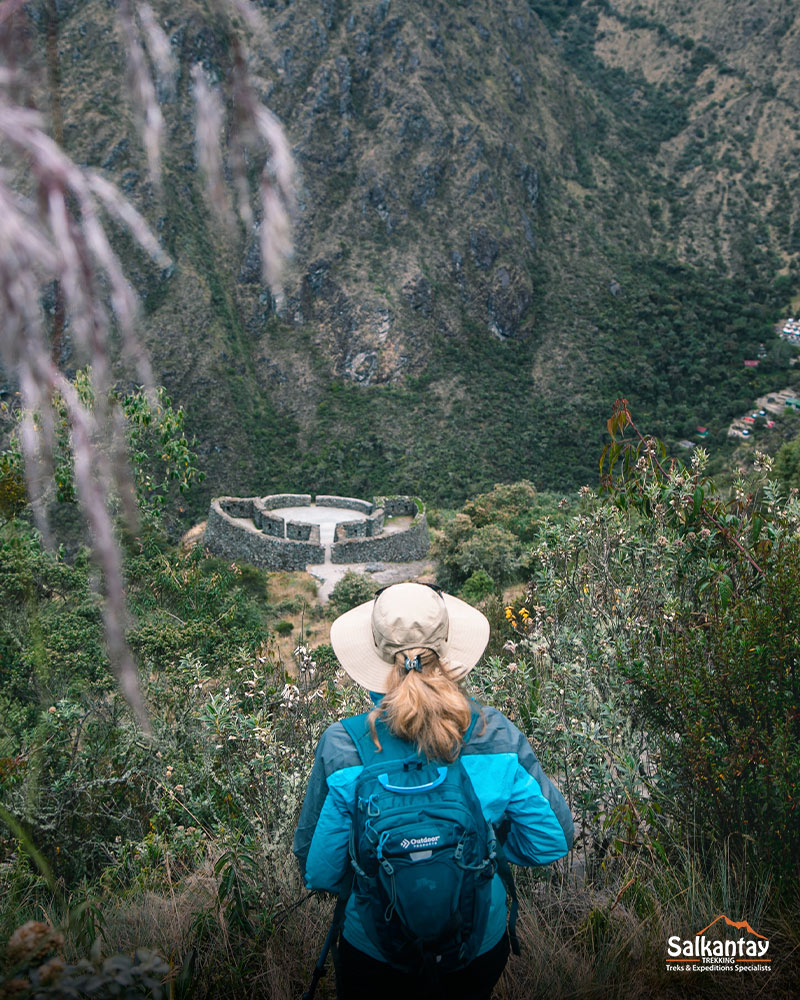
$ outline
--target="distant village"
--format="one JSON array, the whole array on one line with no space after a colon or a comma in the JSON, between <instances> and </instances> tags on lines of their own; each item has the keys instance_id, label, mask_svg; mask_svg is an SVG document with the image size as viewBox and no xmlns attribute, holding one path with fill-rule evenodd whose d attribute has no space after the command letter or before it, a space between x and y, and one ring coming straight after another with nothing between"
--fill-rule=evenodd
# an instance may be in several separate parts
<instances>
[{"instance_id":1,"label":"distant village","mask_svg":"<svg viewBox=\"0 0 800 1000\"><path fill-rule=\"evenodd\" d=\"M789 409L800 410L800 399L795 395L794 390L788 388L775 391L760 397L755 402L753 408L743 415L733 419L728 430L728 437L738 437L746 440L751 437L756 427L772 428L776 425L773 418ZM779 326L778 331L780 337L800 348L800 320L790 317ZM744 367L757 367L767 353L765 345L761 343L758 354L758 359L744 360ZM702 441L708 437L709 432L707 427L699 425L696 429L696 437ZM686 449L697 448L697 442L685 439L679 442L680 446Z\"/></svg>"},{"instance_id":2,"label":"distant village","mask_svg":"<svg viewBox=\"0 0 800 1000\"><path fill-rule=\"evenodd\" d=\"M789 318L781 329L779 334L781 338L800 345L800 320Z\"/></svg>"},{"instance_id":3,"label":"distant village","mask_svg":"<svg viewBox=\"0 0 800 1000\"><path fill-rule=\"evenodd\" d=\"M785 389L768 394L757 399L752 410L743 416L733 420L728 430L728 437L739 437L747 439L757 424L770 429L775 426L775 421L772 417L777 416L788 408L800 410L800 399L795 397L793 390Z\"/></svg>"},{"instance_id":4,"label":"distant village","mask_svg":"<svg viewBox=\"0 0 800 1000\"><path fill-rule=\"evenodd\" d=\"M775 417L789 409L800 410L800 399L795 396L793 390L787 388L759 397L755 402L753 408L741 417L734 418L727 432L729 437L750 438L755 428L759 426L769 429L775 427ZM698 425L696 429L696 436L702 441L710 435L707 427ZM685 439L678 442L682 448L691 449L697 447L697 442Z\"/></svg>"}]
</instances>

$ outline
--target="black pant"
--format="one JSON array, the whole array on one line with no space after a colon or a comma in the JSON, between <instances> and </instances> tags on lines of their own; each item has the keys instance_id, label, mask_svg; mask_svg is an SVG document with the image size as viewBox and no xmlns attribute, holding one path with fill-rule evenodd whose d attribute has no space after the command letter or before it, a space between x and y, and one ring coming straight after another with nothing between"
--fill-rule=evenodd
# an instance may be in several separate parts
<instances>
[{"instance_id":1,"label":"black pant","mask_svg":"<svg viewBox=\"0 0 800 1000\"><path fill-rule=\"evenodd\" d=\"M439 1000L490 1000L493 988L503 971L509 955L509 938L505 935L496 946L479 956L463 969L439 978L432 984L419 975L403 973L355 948L342 938L340 943L337 967L337 1000L362 1000L369 997L382 1000L423 1000L430 997Z\"/></svg>"}]
</instances>

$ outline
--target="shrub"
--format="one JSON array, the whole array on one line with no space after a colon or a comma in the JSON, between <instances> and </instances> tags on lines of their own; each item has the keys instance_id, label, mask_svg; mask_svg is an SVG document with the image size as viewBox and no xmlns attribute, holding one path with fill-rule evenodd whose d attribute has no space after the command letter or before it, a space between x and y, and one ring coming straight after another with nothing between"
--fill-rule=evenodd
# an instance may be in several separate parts
<instances>
[{"instance_id":1,"label":"shrub","mask_svg":"<svg viewBox=\"0 0 800 1000\"><path fill-rule=\"evenodd\" d=\"M538 510L538 499L536 489L530 482L522 481L512 484L498 484L488 493L480 495L464 504L463 512L479 527L489 524L498 524L510 531L523 541L529 541L534 537Z\"/></svg>"},{"instance_id":2,"label":"shrub","mask_svg":"<svg viewBox=\"0 0 800 1000\"><path fill-rule=\"evenodd\" d=\"M446 522L443 529L434 539L433 554L437 561L437 574L440 584L450 590L458 590L474 572L482 571L493 580L497 586L501 586L517 577L523 564L523 551L519 538L511 531L495 523L485 523L478 526L468 514L460 513Z\"/></svg>"},{"instance_id":3,"label":"shrub","mask_svg":"<svg viewBox=\"0 0 800 1000\"><path fill-rule=\"evenodd\" d=\"M723 494L704 474L705 454L697 448L689 466L665 460L663 446L639 433L623 405L611 422L614 439L604 458L605 494L583 488L580 512L565 524L542 521L533 551L534 573L526 599L507 608L506 674L494 672L487 697L497 699L517 685L536 691L535 699L517 690L504 705L534 740L546 770L560 777L582 831L576 845L588 860L645 849L665 860L681 839L696 851L698 864L713 867L722 855L745 868L760 865L763 879L774 878L778 891L791 891L800 861L800 684L797 677L800 658L800 503L782 498L762 455L750 479L734 481L730 494Z\"/></svg>"},{"instance_id":4,"label":"shrub","mask_svg":"<svg viewBox=\"0 0 800 1000\"><path fill-rule=\"evenodd\" d=\"M679 805L687 817L696 817L694 836L727 842L742 854L748 841L763 865L787 876L800 864L800 572L800 542L792 537L780 539L771 555L765 579L725 605L725 591L709 590L695 613L644 643L626 671L636 690L638 712L644 723L662 734L663 793Z\"/></svg>"},{"instance_id":5,"label":"shrub","mask_svg":"<svg viewBox=\"0 0 800 1000\"><path fill-rule=\"evenodd\" d=\"M335 617L371 599L377 588L374 582L368 577L363 574L348 570L340 580L334 586L329 599L329 605L330 613Z\"/></svg>"},{"instance_id":6,"label":"shrub","mask_svg":"<svg viewBox=\"0 0 800 1000\"><path fill-rule=\"evenodd\" d=\"M495 588L494 582L484 569L480 569L473 573L466 581L460 592L461 597L473 605L477 604L490 594L494 592Z\"/></svg>"},{"instance_id":7,"label":"shrub","mask_svg":"<svg viewBox=\"0 0 800 1000\"><path fill-rule=\"evenodd\" d=\"M521 546L517 537L506 529L494 524L488 524L477 528L473 534L460 545L457 557L457 564L462 573L473 575L476 571L482 571L500 586L514 579L521 567L523 560Z\"/></svg>"},{"instance_id":8,"label":"shrub","mask_svg":"<svg viewBox=\"0 0 800 1000\"><path fill-rule=\"evenodd\" d=\"M704 453L696 450L690 469L678 462L664 463L659 443L640 434L623 404L609 423L615 439L606 454L610 464L606 484L612 502L627 512L641 552L648 550L666 585L665 598L630 635L618 666L630 682L636 716L659 740L661 756L659 798L675 820L690 828L695 837L744 852L781 876L795 875L800 865L800 545L800 505L794 497L782 500L777 484L769 480L770 460L759 455L750 481L737 480L727 498L703 474ZM614 463L622 459L622 473L612 480Z\"/></svg>"},{"instance_id":9,"label":"shrub","mask_svg":"<svg viewBox=\"0 0 800 1000\"><path fill-rule=\"evenodd\" d=\"M323 674L330 675L338 668L338 662L332 646L327 643L323 643L314 648L313 655L319 669Z\"/></svg>"},{"instance_id":10,"label":"shrub","mask_svg":"<svg viewBox=\"0 0 800 1000\"><path fill-rule=\"evenodd\" d=\"M775 462L775 473L786 488L800 488L800 436L799 436L781 446L777 454Z\"/></svg>"}]
</instances>

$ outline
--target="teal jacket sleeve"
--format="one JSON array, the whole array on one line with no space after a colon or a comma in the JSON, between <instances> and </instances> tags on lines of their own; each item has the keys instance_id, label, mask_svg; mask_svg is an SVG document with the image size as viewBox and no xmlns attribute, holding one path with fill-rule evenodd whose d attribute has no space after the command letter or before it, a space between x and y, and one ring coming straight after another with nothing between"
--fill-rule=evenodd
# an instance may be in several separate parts
<instances>
[{"instance_id":1,"label":"teal jacket sleeve","mask_svg":"<svg viewBox=\"0 0 800 1000\"><path fill-rule=\"evenodd\" d=\"M567 854L573 844L574 822L569 807L560 791L546 776L531 746L524 734L496 709L484 707L484 726L479 725L464 752L469 773L479 799L492 804L490 820L501 824L507 832L505 851L509 861L519 865L538 865L551 863ZM473 755L480 756L480 762L473 760ZM497 771L505 761L502 772Z\"/></svg>"},{"instance_id":2,"label":"teal jacket sleeve","mask_svg":"<svg viewBox=\"0 0 800 1000\"><path fill-rule=\"evenodd\" d=\"M306 874L309 853L314 839L319 845L324 842L329 822L333 821L341 804L326 806L330 795L329 779L339 771L356 765L360 767L360 759L353 743L341 723L335 723L326 730L317 746L315 757L294 839L293 850L300 867L304 882L308 881ZM320 822L324 812L325 823L320 828ZM328 886L315 886L313 888L328 888Z\"/></svg>"},{"instance_id":3,"label":"teal jacket sleeve","mask_svg":"<svg viewBox=\"0 0 800 1000\"><path fill-rule=\"evenodd\" d=\"M349 869L349 843L355 796L355 782L362 769L361 764L338 770L328 778L328 791L311 841L306 859L304 877L306 888L338 892L341 884Z\"/></svg>"},{"instance_id":4,"label":"teal jacket sleeve","mask_svg":"<svg viewBox=\"0 0 800 1000\"><path fill-rule=\"evenodd\" d=\"M540 783L522 766L518 766L515 772L511 792L506 810L506 816L510 823L508 835L504 848L508 860L519 865L541 865L548 864L562 857L569 851L572 841L573 823L570 815L568 824L562 823L561 810L554 807L554 794L546 794Z\"/></svg>"}]
</instances>

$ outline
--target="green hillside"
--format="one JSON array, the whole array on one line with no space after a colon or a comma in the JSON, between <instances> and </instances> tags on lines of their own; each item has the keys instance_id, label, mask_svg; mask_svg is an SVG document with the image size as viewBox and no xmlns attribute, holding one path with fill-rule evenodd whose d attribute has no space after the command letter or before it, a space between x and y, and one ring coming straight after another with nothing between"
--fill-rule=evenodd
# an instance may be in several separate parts
<instances>
[{"instance_id":1,"label":"green hillside","mask_svg":"<svg viewBox=\"0 0 800 1000\"><path fill-rule=\"evenodd\" d=\"M114 178L156 226L176 266L158 273L119 243L145 305L145 338L154 358L155 377L185 411L208 479L189 513L201 514L210 495L296 488L347 493L414 492L451 504L498 481L529 478L541 488L565 489L596 480L595 454L612 401L621 395L670 444L707 425L711 450L725 449L725 427L759 393L791 382L787 357L772 328L797 288L798 210L796 13L790 6L706 3L684 6L502 0L480 11L466 3L297 2L264 6L270 36L252 40L251 57L264 97L288 128L301 174L296 253L284 294L278 300L261 284L255 235L220 233L209 219L194 158L190 69L199 60L212 78L225 79L232 57L224 28L199 0L165 7L160 16L181 66L176 88L163 104L169 131L163 198L148 183L135 130L123 101L114 11L95 0L58 9L59 92L68 151ZM765 357L755 373L743 366L764 344ZM46 19L32 23L44 47ZM67 331L63 360L74 365ZM42 88L39 103L52 103L52 89Z\"/></svg>"}]
</instances>

